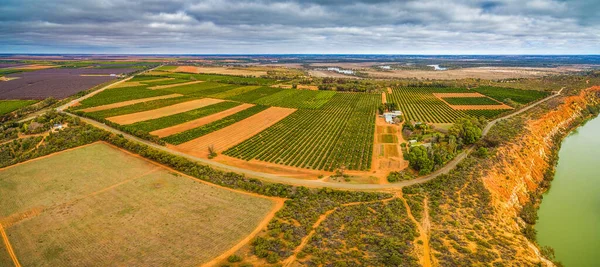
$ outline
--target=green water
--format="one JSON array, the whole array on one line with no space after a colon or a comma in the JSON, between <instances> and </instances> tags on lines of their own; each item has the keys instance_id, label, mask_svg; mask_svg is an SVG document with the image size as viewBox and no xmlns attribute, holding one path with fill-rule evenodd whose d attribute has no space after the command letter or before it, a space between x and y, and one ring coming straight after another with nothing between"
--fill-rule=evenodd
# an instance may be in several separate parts
<instances>
[{"instance_id":1,"label":"green water","mask_svg":"<svg viewBox=\"0 0 600 267\"><path fill-rule=\"evenodd\" d=\"M559 152L559 159L554 180L549 191L545 194L538 213L539 218L535 227L538 232L537 238L540 246L550 246L555 249L556 259L562 262L566 267L600 266L600 116L580 127L565 139Z\"/></svg>"}]
</instances>

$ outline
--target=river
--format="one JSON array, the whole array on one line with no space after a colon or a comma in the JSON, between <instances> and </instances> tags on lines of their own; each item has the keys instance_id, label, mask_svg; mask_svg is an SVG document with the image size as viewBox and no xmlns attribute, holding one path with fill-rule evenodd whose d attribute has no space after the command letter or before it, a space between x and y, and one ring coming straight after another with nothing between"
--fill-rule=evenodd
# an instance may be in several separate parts
<instances>
[{"instance_id":1,"label":"river","mask_svg":"<svg viewBox=\"0 0 600 267\"><path fill-rule=\"evenodd\" d=\"M540 245L554 247L556 259L568 267L600 266L600 116L580 127L563 140L559 155L559 159L554 180L549 191L545 194L538 213L539 218L535 227L538 232L537 238Z\"/></svg>"}]
</instances>

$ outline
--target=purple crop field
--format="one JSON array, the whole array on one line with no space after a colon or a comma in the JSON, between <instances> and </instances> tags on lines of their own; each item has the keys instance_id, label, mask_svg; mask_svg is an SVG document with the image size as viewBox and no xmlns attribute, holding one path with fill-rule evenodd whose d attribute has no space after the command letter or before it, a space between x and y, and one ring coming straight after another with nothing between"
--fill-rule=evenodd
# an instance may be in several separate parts
<instances>
[{"instance_id":1,"label":"purple crop field","mask_svg":"<svg viewBox=\"0 0 600 267\"><path fill-rule=\"evenodd\" d=\"M108 76L81 76L84 75L105 75L131 73L137 69L63 69L57 68L55 69L48 69L7 75L7 77L18 77L18 79L8 81L0 82L0 99L44 99L49 97L53 97L59 99L65 98L79 92L93 87L116 78Z\"/></svg>"}]
</instances>

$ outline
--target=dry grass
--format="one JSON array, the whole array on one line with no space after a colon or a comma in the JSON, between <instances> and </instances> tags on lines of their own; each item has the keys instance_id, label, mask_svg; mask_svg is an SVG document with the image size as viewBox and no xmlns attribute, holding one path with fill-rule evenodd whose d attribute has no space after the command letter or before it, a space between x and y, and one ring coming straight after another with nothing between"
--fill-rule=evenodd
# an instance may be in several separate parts
<instances>
[{"instance_id":1,"label":"dry grass","mask_svg":"<svg viewBox=\"0 0 600 267\"><path fill-rule=\"evenodd\" d=\"M132 124L137 122L142 121L159 118L176 114L185 112L221 102L224 100L205 98L202 99L194 100L181 103L152 110L116 116L108 118L107 119L113 122L123 125Z\"/></svg>"},{"instance_id":2,"label":"dry grass","mask_svg":"<svg viewBox=\"0 0 600 267\"><path fill-rule=\"evenodd\" d=\"M475 68L466 68L442 71L426 70L402 70L380 71L367 70L365 71L369 76L379 78L408 78L431 79L441 79L450 80L470 78L493 79L522 78L539 77L552 74L562 73L573 70L561 68L530 68L508 67L479 67Z\"/></svg>"},{"instance_id":3,"label":"dry grass","mask_svg":"<svg viewBox=\"0 0 600 267\"><path fill-rule=\"evenodd\" d=\"M1 170L0 187L0 220L4 220L12 214L24 214L31 210L40 210L30 216L13 222L5 229L22 266L188 266L204 263L226 251L254 231L261 221L274 207L274 202L268 199L208 185L192 178L178 174L139 157L133 156L103 143L96 143L91 145L57 154ZM0 253L0 264L6 263L4 253Z\"/></svg>"},{"instance_id":4,"label":"dry grass","mask_svg":"<svg viewBox=\"0 0 600 267\"><path fill-rule=\"evenodd\" d=\"M12 69L30 70L38 70L43 69L54 68L58 66L52 65L46 65L32 64L30 65L20 66L12 67Z\"/></svg>"},{"instance_id":5,"label":"dry grass","mask_svg":"<svg viewBox=\"0 0 600 267\"><path fill-rule=\"evenodd\" d=\"M291 114L295 109L276 107L271 107L265 110L227 127L213 132L174 147L175 149L187 154L203 157L208 157L208 147L212 144L217 152L221 152L255 135Z\"/></svg>"},{"instance_id":6,"label":"dry grass","mask_svg":"<svg viewBox=\"0 0 600 267\"><path fill-rule=\"evenodd\" d=\"M198 73L214 74L237 75L250 76L254 76L258 77L267 74L267 72L263 70L258 70L243 68L238 68L216 67L207 67L185 66L180 66L175 69L174 72Z\"/></svg>"}]
</instances>

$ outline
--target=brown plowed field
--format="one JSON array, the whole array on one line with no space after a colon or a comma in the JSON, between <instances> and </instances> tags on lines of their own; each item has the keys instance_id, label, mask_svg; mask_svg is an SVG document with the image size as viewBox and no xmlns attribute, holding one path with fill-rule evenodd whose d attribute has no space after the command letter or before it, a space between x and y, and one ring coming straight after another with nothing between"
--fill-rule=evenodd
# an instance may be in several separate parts
<instances>
[{"instance_id":1,"label":"brown plowed field","mask_svg":"<svg viewBox=\"0 0 600 267\"><path fill-rule=\"evenodd\" d=\"M276 107L271 107L261 112L232 125L179 145L174 146L175 149L187 154L195 156L204 157L208 156L208 147L213 145L216 151L220 152L237 144L255 135L291 114L295 109Z\"/></svg>"},{"instance_id":2,"label":"brown plowed field","mask_svg":"<svg viewBox=\"0 0 600 267\"><path fill-rule=\"evenodd\" d=\"M154 90L159 89L163 89L168 88L181 86L195 84L203 82L204 81L190 81L192 82L180 83L174 84L164 85L149 87L147 88L150 89Z\"/></svg>"},{"instance_id":3,"label":"brown plowed field","mask_svg":"<svg viewBox=\"0 0 600 267\"><path fill-rule=\"evenodd\" d=\"M123 125L131 124L136 122L159 118L189 111L195 109L218 103L224 101L219 99L204 98L202 99L194 100L177 104L156 109L152 110L123 115L107 118L109 120L116 123Z\"/></svg>"},{"instance_id":4,"label":"brown plowed field","mask_svg":"<svg viewBox=\"0 0 600 267\"><path fill-rule=\"evenodd\" d=\"M382 94L382 102L383 104L387 103L386 97L386 93L384 91Z\"/></svg>"},{"instance_id":5,"label":"brown plowed field","mask_svg":"<svg viewBox=\"0 0 600 267\"><path fill-rule=\"evenodd\" d=\"M488 97L479 93L432 93L438 98L457 97L471 97L475 98L480 97Z\"/></svg>"},{"instance_id":6,"label":"brown plowed field","mask_svg":"<svg viewBox=\"0 0 600 267\"><path fill-rule=\"evenodd\" d=\"M171 94L167 95L160 96L145 98L132 100L120 102L106 105L99 106L83 109L80 111L87 112L92 112L99 111L116 108L135 104L155 100L172 98L182 96L184 96L180 94Z\"/></svg>"},{"instance_id":7,"label":"brown plowed field","mask_svg":"<svg viewBox=\"0 0 600 267\"><path fill-rule=\"evenodd\" d=\"M226 117L251 107L255 105L252 104L243 104L227 110L204 117L167 128L157 130L149 133L155 135L161 138L182 132L188 130L199 127L212 122Z\"/></svg>"},{"instance_id":8,"label":"brown plowed field","mask_svg":"<svg viewBox=\"0 0 600 267\"><path fill-rule=\"evenodd\" d=\"M177 68L176 67L175 72L199 73L217 74L234 75L243 75L258 76L267 75L266 71L255 70L241 69L236 68L216 67L207 67L185 66L181 66Z\"/></svg>"}]
</instances>

